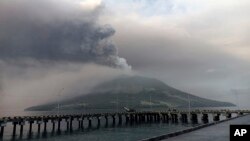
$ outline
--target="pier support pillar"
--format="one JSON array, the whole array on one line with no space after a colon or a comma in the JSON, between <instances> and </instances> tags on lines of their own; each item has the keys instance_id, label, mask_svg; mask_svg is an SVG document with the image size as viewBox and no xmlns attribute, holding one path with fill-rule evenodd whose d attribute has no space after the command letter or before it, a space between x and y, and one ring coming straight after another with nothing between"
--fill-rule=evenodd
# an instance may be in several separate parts
<instances>
[{"instance_id":1,"label":"pier support pillar","mask_svg":"<svg viewBox=\"0 0 250 141\"><path fill-rule=\"evenodd\" d=\"M203 113L202 115L202 119L203 123L208 123L209 121L208 114L207 113Z\"/></svg>"},{"instance_id":2,"label":"pier support pillar","mask_svg":"<svg viewBox=\"0 0 250 141\"><path fill-rule=\"evenodd\" d=\"M47 118L43 120L44 124L44 128L43 132L44 136L47 132L47 125L48 119Z\"/></svg>"},{"instance_id":3,"label":"pier support pillar","mask_svg":"<svg viewBox=\"0 0 250 141\"><path fill-rule=\"evenodd\" d=\"M66 121L67 131L69 131L69 119L67 118L64 120Z\"/></svg>"},{"instance_id":4,"label":"pier support pillar","mask_svg":"<svg viewBox=\"0 0 250 141\"><path fill-rule=\"evenodd\" d=\"M4 130L4 126L1 126L0 138L3 138Z\"/></svg>"},{"instance_id":5,"label":"pier support pillar","mask_svg":"<svg viewBox=\"0 0 250 141\"><path fill-rule=\"evenodd\" d=\"M144 123L145 121L145 115L143 114L141 114L141 122Z\"/></svg>"},{"instance_id":6,"label":"pier support pillar","mask_svg":"<svg viewBox=\"0 0 250 141\"><path fill-rule=\"evenodd\" d=\"M34 122L35 121L31 119L27 122L29 122L29 130L28 135L31 136L32 132L32 125Z\"/></svg>"},{"instance_id":7,"label":"pier support pillar","mask_svg":"<svg viewBox=\"0 0 250 141\"><path fill-rule=\"evenodd\" d=\"M24 121L20 121L19 123L20 127L20 137L24 136L23 135L23 127L25 123Z\"/></svg>"},{"instance_id":8,"label":"pier support pillar","mask_svg":"<svg viewBox=\"0 0 250 141\"><path fill-rule=\"evenodd\" d=\"M13 123L13 131L12 136L16 136L16 127L18 123L19 122L15 121Z\"/></svg>"},{"instance_id":9,"label":"pier support pillar","mask_svg":"<svg viewBox=\"0 0 250 141\"><path fill-rule=\"evenodd\" d=\"M149 114L144 115L146 116L146 121L148 124L150 120L149 115Z\"/></svg>"},{"instance_id":10,"label":"pier support pillar","mask_svg":"<svg viewBox=\"0 0 250 141\"><path fill-rule=\"evenodd\" d=\"M84 121L84 117L81 117L80 121L81 119L81 128L83 131L84 127L83 123Z\"/></svg>"},{"instance_id":11,"label":"pier support pillar","mask_svg":"<svg viewBox=\"0 0 250 141\"><path fill-rule=\"evenodd\" d=\"M213 118L214 121L219 121L220 119L220 114L218 113L214 115Z\"/></svg>"},{"instance_id":12,"label":"pier support pillar","mask_svg":"<svg viewBox=\"0 0 250 141\"><path fill-rule=\"evenodd\" d=\"M122 115L118 115L119 120L118 123L120 126L122 123Z\"/></svg>"},{"instance_id":13,"label":"pier support pillar","mask_svg":"<svg viewBox=\"0 0 250 141\"><path fill-rule=\"evenodd\" d=\"M181 115L181 119L183 123L188 123L188 118L187 114L183 113Z\"/></svg>"},{"instance_id":14,"label":"pier support pillar","mask_svg":"<svg viewBox=\"0 0 250 141\"><path fill-rule=\"evenodd\" d=\"M198 115L195 113L191 113L191 120L193 124L194 124L198 123Z\"/></svg>"},{"instance_id":15,"label":"pier support pillar","mask_svg":"<svg viewBox=\"0 0 250 141\"><path fill-rule=\"evenodd\" d=\"M107 115L103 117L105 117L105 125L107 128L108 124L108 116Z\"/></svg>"},{"instance_id":16,"label":"pier support pillar","mask_svg":"<svg viewBox=\"0 0 250 141\"><path fill-rule=\"evenodd\" d=\"M227 113L226 116L226 118L232 118L232 114L231 113Z\"/></svg>"},{"instance_id":17,"label":"pier support pillar","mask_svg":"<svg viewBox=\"0 0 250 141\"><path fill-rule=\"evenodd\" d=\"M134 122L134 118L133 114L130 114L130 124L133 124Z\"/></svg>"},{"instance_id":18,"label":"pier support pillar","mask_svg":"<svg viewBox=\"0 0 250 141\"><path fill-rule=\"evenodd\" d=\"M81 129L81 121L78 117L77 119L78 123L78 129Z\"/></svg>"},{"instance_id":19,"label":"pier support pillar","mask_svg":"<svg viewBox=\"0 0 250 141\"><path fill-rule=\"evenodd\" d=\"M61 131L61 123L62 119L60 118L58 118L57 121L58 122L57 129L57 133L60 133Z\"/></svg>"},{"instance_id":20,"label":"pier support pillar","mask_svg":"<svg viewBox=\"0 0 250 141\"><path fill-rule=\"evenodd\" d=\"M88 122L89 120L88 124L88 128L91 128L92 126L92 119L90 118L88 118Z\"/></svg>"},{"instance_id":21,"label":"pier support pillar","mask_svg":"<svg viewBox=\"0 0 250 141\"><path fill-rule=\"evenodd\" d=\"M136 114L135 113L134 118L135 123L138 123L138 114Z\"/></svg>"},{"instance_id":22,"label":"pier support pillar","mask_svg":"<svg viewBox=\"0 0 250 141\"><path fill-rule=\"evenodd\" d=\"M160 113L157 113L157 122L160 122L161 121L161 117Z\"/></svg>"},{"instance_id":23,"label":"pier support pillar","mask_svg":"<svg viewBox=\"0 0 250 141\"><path fill-rule=\"evenodd\" d=\"M126 124L130 123L129 122L129 115L125 115L126 117Z\"/></svg>"},{"instance_id":24,"label":"pier support pillar","mask_svg":"<svg viewBox=\"0 0 250 141\"><path fill-rule=\"evenodd\" d=\"M150 122L151 124L153 121L153 115L151 114L149 114Z\"/></svg>"},{"instance_id":25,"label":"pier support pillar","mask_svg":"<svg viewBox=\"0 0 250 141\"><path fill-rule=\"evenodd\" d=\"M99 128L101 123L100 120L101 117L97 117L97 127Z\"/></svg>"},{"instance_id":26,"label":"pier support pillar","mask_svg":"<svg viewBox=\"0 0 250 141\"><path fill-rule=\"evenodd\" d=\"M163 114L163 121L165 122L169 122L169 115L167 114Z\"/></svg>"},{"instance_id":27,"label":"pier support pillar","mask_svg":"<svg viewBox=\"0 0 250 141\"><path fill-rule=\"evenodd\" d=\"M56 132L55 131L55 123L54 119L51 120L52 126L52 133Z\"/></svg>"},{"instance_id":28,"label":"pier support pillar","mask_svg":"<svg viewBox=\"0 0 250 141\"><path fill-rule=\"evenodd\" d=\"M72 115L70 118L70 132L74 131L73 130L73 124L72 126L74 118Z\"/></svg>"},{"instance_id":29,"label":"pier support pillar","mask_svg":"<svg viewBox=\"0 0 250 141\"><path fill-rule=\"evenodd\" d=\"M115 117L115 115L112 115L113 126L115 126L116 122Z\"/></svg>"},{"instance_id":30,"label":"pier support pillar","mask_svg":"<svg viewBox=\"0 0 250 141\"><path fill-rule=\"evenodd\" d=\"M0 121L0 129L1 127L0 135L0 139L3 138L4 133L4 129L6 125L7 124L3 121Z\"/></svg>"},{"instance_id":31,"label":"pier support pillar","mask_svg":"<svg viewBox=\"0 0 250 141\"><path fill-rule=\"evenodd\" d=\"M178 123L178 115L176 114L171 114L171 119L173 123Z\"/></svg>"},{"instance_id":32,"label":"pier support pillar","mask_svg":"<svg viewBox=\"0 0 250 141\"><path fill-rule=\"evenodd\" d=\"M38 127L38 134L40 134L41 130L41 125L42 121L38 120L40 121L37 121Z\"/></svg>"}]
</instances>

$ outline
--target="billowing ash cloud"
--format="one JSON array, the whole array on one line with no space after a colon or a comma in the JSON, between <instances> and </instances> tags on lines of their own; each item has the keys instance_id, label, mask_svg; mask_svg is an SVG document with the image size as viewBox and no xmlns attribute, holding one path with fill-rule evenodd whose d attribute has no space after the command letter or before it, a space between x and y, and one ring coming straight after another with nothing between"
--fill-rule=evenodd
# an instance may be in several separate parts
<instances>
[{"instance_id":1,"label":"billowing ash cloud","mask_svg":"<svg viewBox=\"0 0 250 141\"><path fill-rule=\"evenodd\" d=\"M33 1L29 0L24 0L20 1L16 0L0 0L0 60L11 60L30 59L52 61L64 61L88 63L94 63L118 68L127 69L131 68L127 63L125 59L118 56L118 52L117 49L110 38L114 35L115 31L110 25L102 25L98 24L98 17L103 8L102 3L98 6L90 8L87 4L77 0L76 1L64 0L57 1L55 0L37 0Z\"/></svg>"}]
</instances>

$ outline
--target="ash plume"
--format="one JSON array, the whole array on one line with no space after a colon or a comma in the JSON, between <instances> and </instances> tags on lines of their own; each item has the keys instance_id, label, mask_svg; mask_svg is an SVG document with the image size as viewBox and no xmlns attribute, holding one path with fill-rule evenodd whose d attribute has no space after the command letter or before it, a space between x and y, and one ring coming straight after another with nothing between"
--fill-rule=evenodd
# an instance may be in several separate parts
<instances>
[{"instance_id":1,"label":"ash plume","mask_svg":"<svg viewBox=\"0 0 250 141\"><path fill-rule=\"evenodd\" d=\"M62 99L88 93L92 88L99 83L103 82L124 73L130 73L131 68L127 63L125 59L118 56L118 51L111 38L115 34L115 30L109 25L105 23L101 25L99 18L105 7L102 3L93 5L87 3L83 0L0 0L0 98L0 109L21 109L38 103L42 103L58 99L57 94L60 89L65 88Z\"/></svg>"},{"instance_id":2,"label":"ash plume","mask_svg":"<svg viewBox=\"0 0 250 141\"><path fill-rule=\"evenodd\" d=\"M88 6L83 4L79 1L62 0L58 1L54 0L38 0L34 1L28 0L24 0L20 1L16 0L0 0L0 60L15 60L30 59L50 61L64 61L86 63L95 63L116 68L131 69L124 58L119 57L117 49L110 38L115 34L115 30L109 25L102 25L98 23L98 18L104 7L102 4L98 5L93 8L88 8Z\"/></svg>"}]
</instances>

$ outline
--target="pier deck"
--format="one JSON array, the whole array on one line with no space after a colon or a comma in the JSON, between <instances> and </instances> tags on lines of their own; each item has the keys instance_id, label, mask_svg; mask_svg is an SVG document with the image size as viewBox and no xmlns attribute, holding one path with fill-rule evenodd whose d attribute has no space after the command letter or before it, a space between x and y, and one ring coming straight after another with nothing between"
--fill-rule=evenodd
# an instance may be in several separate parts
<instances>
[{"instance_id":1,"label":"pier deck","mask_svg":"<svg viewBox=\"0 0 250 141\"><path fill-rule=\"evenodd\" d=\"M164 141L229 141L229 126L232 124L250 124L250 115L247 115L245 116L231 120L217 124L213 126L211 126L198 130L189 133L183 134L178 136L163 140Z\"/></svg>"}]
</instances>

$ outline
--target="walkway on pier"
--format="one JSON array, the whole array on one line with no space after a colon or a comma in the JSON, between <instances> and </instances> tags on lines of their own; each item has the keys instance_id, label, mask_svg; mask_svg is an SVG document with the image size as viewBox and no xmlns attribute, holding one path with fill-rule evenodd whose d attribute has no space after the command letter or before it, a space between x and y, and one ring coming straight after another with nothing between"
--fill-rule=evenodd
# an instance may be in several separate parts
<instances>
[{"instance_id":1,"label":"walkway on pier","mask_svg":"<svg viewBox=\"0 0 250 141\"><path fill-rule=\"evenodd\" d=\"M229 128L230 124L250 124L250 115L247 115L245 116L231 120L218 124L201 129L188 133L173 137L162 141L229 141Z\"/></svg>"}]
</instances>

